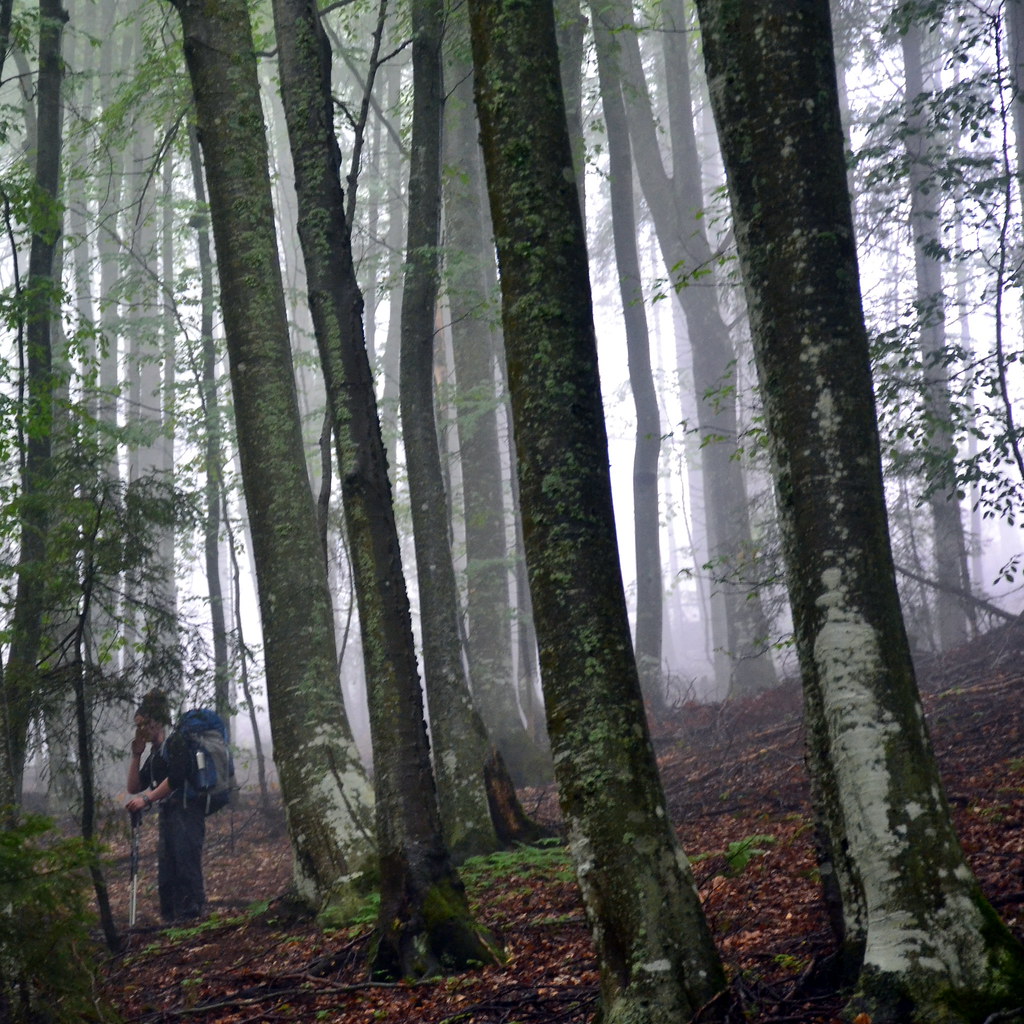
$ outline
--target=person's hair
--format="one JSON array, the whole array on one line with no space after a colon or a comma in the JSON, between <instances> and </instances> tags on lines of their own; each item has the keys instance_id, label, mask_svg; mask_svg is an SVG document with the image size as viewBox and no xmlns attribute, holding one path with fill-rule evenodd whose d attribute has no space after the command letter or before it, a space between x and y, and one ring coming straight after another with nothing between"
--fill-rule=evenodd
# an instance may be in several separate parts
<instances>
[{"instance_id":1,"label":"person's hair","mask_svg":"<svg viewBox=\"0 0 1024 1024\"><path fill-rule=\"evenodd\" d=\"M157 688L148 692L143 698L136 711L136 715L158 722L165 725L170 725L171 718L169 701L165 693Z\"/></svg>"}]
</instances>

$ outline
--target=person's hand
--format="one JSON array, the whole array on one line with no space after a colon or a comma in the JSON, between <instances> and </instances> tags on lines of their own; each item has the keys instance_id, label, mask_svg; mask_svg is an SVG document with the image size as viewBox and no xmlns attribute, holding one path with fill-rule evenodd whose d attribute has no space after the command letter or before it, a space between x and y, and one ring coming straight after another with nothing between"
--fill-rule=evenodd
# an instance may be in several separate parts
<instances>
[{"instance_id":1,"label":"person's hand","mask_svg":"<svg viewBox=\"0 0 1024 1024\"><path fill-rule=\"evenodd\" d=\"M131 743L131 754L140 756L145 750L148 740L140 726L136 731Z\"/></svg>"},{"instance_id":2,"label":"person's hand","mask_svg":"<svg viewBox=\"0 0 1024 1024\"><path fill-rule=\"evenodd\" d=\"M136 795L128 800L125 807L130 813L137 813L145 810L150 804L144 795Z\"/></svg>"}]
</instances>

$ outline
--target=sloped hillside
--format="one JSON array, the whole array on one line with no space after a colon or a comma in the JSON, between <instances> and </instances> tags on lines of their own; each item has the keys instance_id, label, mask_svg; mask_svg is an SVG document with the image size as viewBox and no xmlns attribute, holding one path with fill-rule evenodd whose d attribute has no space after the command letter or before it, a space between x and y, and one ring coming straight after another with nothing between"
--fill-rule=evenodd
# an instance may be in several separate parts
<instances>
[{"instance_id":1,"label":"sloped hillside","mask_svg":"<svg viewBox=\"0 0 1024 1024\"><path fill-rule=\"evenodd\" d=\"M159 930L152 919L154 870L153 835L147 835L140 921L129 955L109 963L106 988L128 1022L326 1021L443 1024L546 1024L592 1020L598 981L583 915L564 853L557 849L513 854L466 867L465 878L480 917L501 936L511 957L507 965L419 986L369 984L364 971L367 925L325 935L290 913L282 896L289 882L288 848L281 825L253 811L212 818L206 870L214 918L187 933ZM825 1023L835 1021L840 1001L823 980L830 944L810 841L798 686L792 684L753 700L729 705L682 708L655 736L669 805L695 869L707 913L738 995L736 1021ZM1024 756L1021 718L1024 677L1024 629L1014 625L919 667L920 681L935 746L965 849L987 895L1016 933L1024 939ZM527 791L523 800L538 817L556 818L556 804L551 791ZM127 909L127 849L112 876L115 907Z\"/></svg>"}]
</instances>

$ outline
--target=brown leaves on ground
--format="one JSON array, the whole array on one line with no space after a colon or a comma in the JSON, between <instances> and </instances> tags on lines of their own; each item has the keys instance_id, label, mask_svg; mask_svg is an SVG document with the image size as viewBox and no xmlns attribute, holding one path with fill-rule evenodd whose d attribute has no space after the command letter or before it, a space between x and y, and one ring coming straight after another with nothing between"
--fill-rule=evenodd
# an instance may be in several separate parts
<instances>
[{"instance_id":1,"label":"brown leaves on ground","mask_svg":"<svg viewBox=\"0 0 1024 1024\"><path fill-rule=\"evenodd\" d=\"M285 897L290 881L289 849L282 823L254 811L237 810L210 818L205 866L212 917L199 928L178 932L159 929L155 920L155 827L149 822L143 846L138 922L129 953L109 964L105 989L127 1022L230 1024L273 1021L378 1022L437 1024L580 1024L593 1019L598 997L598 976L579 896L560 850L502 858L487 871L472 868L464 872L475 912L506 944L508 963L424 983L376 984L366 974L367 925L326 934L293 912ZM831 943L811 844L798 687L791 685L753 700L720 706L685 706L655 734L669 805L698 882L707 915L732 979L736 1021L833 1024L842 1002L826 981ZM932 733L963 846L987 896L1017 936L1024 939L1024 758L1020 717L1024 679L1024 630L1004 629L918 669ZM115 909L126 924L128 897L126 840L109 879ZM552 793L528 790L523 796L526 809L545 821L557 817Z\"/></svg>"}]
</instances>

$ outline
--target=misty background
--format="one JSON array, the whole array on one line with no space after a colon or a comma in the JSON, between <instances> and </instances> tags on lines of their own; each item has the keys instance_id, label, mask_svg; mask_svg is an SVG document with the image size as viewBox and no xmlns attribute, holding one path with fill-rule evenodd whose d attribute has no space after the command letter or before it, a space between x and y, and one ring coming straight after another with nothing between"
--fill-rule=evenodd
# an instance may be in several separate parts
<instances>
[{"instance_id":1,"label":"misty background","mask_svg":"<svg viewBox=\"0 0 1024 1024\"><path fill-rule=\"evenodd\" d=\"M14 3L10 55L0 92L3 114L3 445L0 485L11 498L3 526L2 639L9 645L16 604L19 519L12 499L22 490L28 362L18 311L29 259L29 176L42 146L59 144L64 202L59 264L63 407L97 442L67 450L72 474L112 484L78 489L76 502L122 510L98 531L125 554L94 589L86 644L102 674L95 703L105 790L119 792L134 698L151 684L168 686L184 705L211 701L218 676L229 685L241 779L255 785L254 729L270 749L247 511L241 497L218 309L203 275L212 274L201 178L176 20L169 5L145 0L66 3L64 100L58 139L43 139L36 118L36 7ZM578 4L561 1L563 73L585 213L621 563L651 722L687 704L750 696L796 673L769 470L723 175L704 87L694 17L686 3L632 4L633 27L602 41ZM834 4L835 44L846 117L864 302L872 339L891 528L905 618L917 656L937 656L1021 611L1019 517L1024 473L1018 428L1022 331L1022 19L1016 2L916 5L909 20L885 3ZM415 625L417 584L398 398L398 347L411 111L408 30L401 8L354 0L324 16L334 47L335 119L355 201L354 245ZM494 433L490 470L501 485L495 560L504 571L498 631L520 727L543 746L541 698L521 556L495 269L489 243L468 251L448 219L442 242L444 265L435 350L435 401L467 643L475 642L470 562L481 557L472 502L483 470L467 444L484 421ZM291 304L292 342L312 492L321 500L341 663L339 683L362 756L371 760L355 599L325 425L323 384L313 342L268 10L258 4L264 113L272 146L281 259ZM477 164L467 55L455 39L447 56L446 206ZM65 739L57 701L32 723L29 786L61 801L61 778L74 758ZM623 143L634 161L628 186L639 278L623 267L612 236L610 151ZM628 138L604 116L598 73L602 47L619 47ZM486 351L483 376L474 377L457 328L471 315ZM646 333L647 372L626 330L639 313ZM376 25L384 27L372 94L364 92ZM655 447L655 473L636 480L637 452ZM471 296L462 278L469 264L489 285ZM48 658L57 659L61 615L53 615ZM80 592L58 602L68 618L82 610ZM68 556L68 580L83 567L82 550Z\"/></svg>"}]
</instances>

